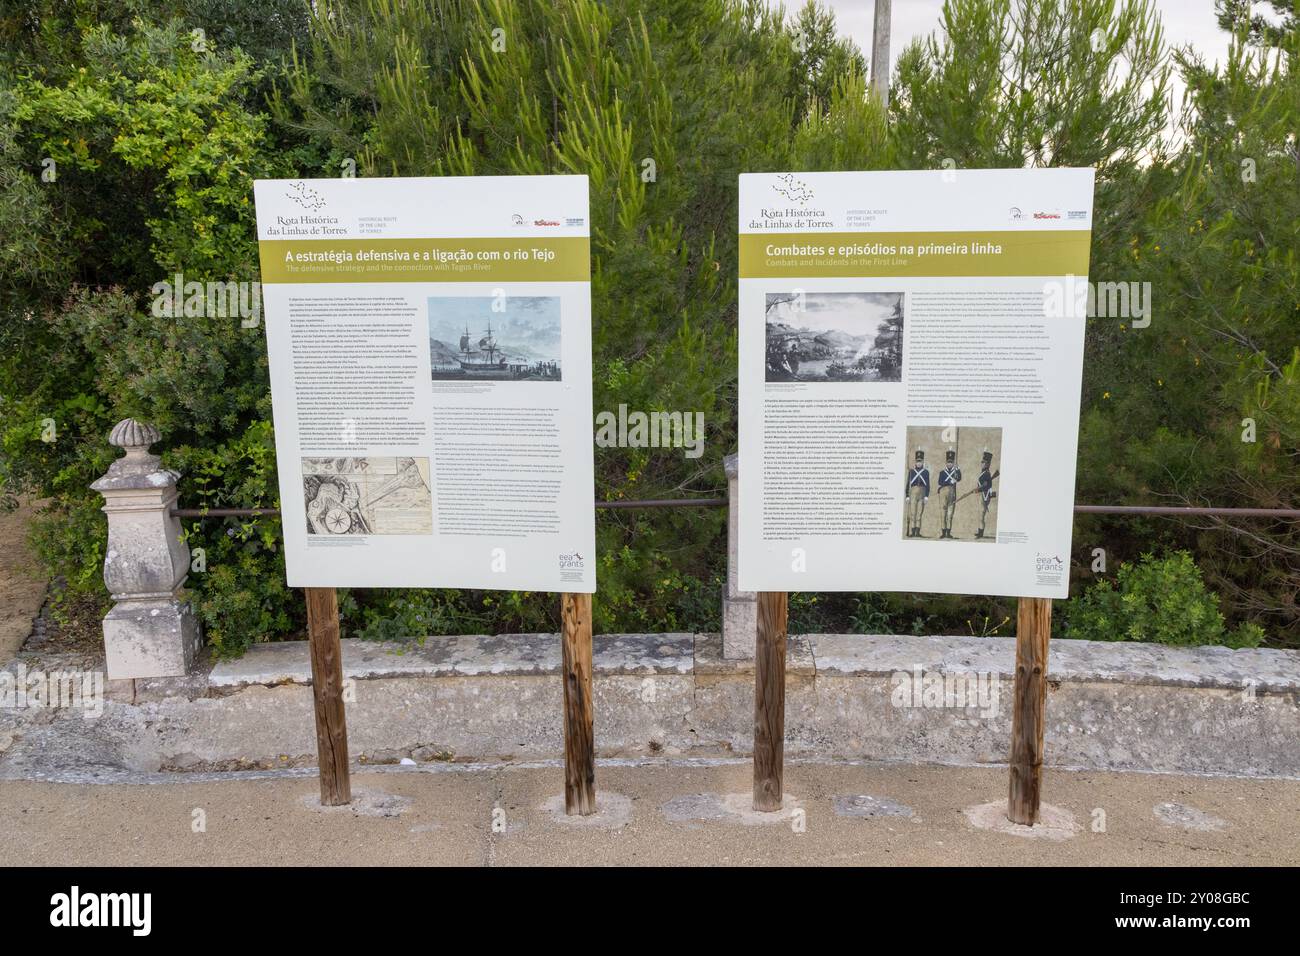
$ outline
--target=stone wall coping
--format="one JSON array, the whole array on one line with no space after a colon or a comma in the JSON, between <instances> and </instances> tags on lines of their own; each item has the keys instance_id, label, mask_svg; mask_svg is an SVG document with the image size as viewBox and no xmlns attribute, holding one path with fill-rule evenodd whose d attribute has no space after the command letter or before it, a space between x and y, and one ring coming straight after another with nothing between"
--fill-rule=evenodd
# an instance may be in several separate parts
<instances>
[{"instance_id":1,"label":"stone wall coping","mask_svg":"<svg viewBox=\"0 0 1300 956\"><path fill-rule=\"evenodd\" d=\"M1300 691L1300 652L1271 649L1233 649L1219 646L1179 647L1152 644L1061 639L1050 642L1048 676L1052 681L1154 684L1241 690L1250 681L1258 692L1292 693ZM909 670L918 665L927 671L993 673L1008 679L1014 678L1015 637L909 636L875 636L825 634L809 636L819 674L890 673Z\"/></svg>"},{"instance_id":2,"label":"stone wall coping","mask_svg":"<svg viewBox=\"0 0 1300 956\"><path fill-rule=\"evenodd\" d=\"M341 640L344 677L357 679L414 676L544 675L561 671L561 648L558 633L434 636L420 644L376 642L350 638ZM694 667L695 635L687 633L597 635L593 639L593 667L601 673L690 675ZM310 683L310 668L306 641L255 644L241 659L217 662L209 676L209 686L226 688L257 684Z\"/></svg>"},{"instance_id":3,"label":"stone wall coping","mask_svg":"<svg viewBox=\"0 0 1300 956\"><path fill-rule=\"evenodd\" d=\"M1257 693L1300 693L1300 652L1266 649L1186 648L1134 643L1055 640L1050 648L1049 679L1053 681L1150 684L1240 690L1251 684ZM1014 638L989 637L818 634L789 636L787 658L787 676L845 676L910 672L919 667L925 672L995 674L1010 680L1014 674ZM352 639L342 640L344 676L356 679L413 676L549 675L560 671L560 642L556 634L430 636L423 644L390 644ZM722 675L752 671L753 661L723 659L718 634L667 633L599 635L593 637L594 667L599 674L637 674ZM212 688L311 682L306 642L279 642L254 645L240 660L216 662L207 681Z\"/></svg>"},{"instance_id":4,"label":"stone wall coping","mask_svg":"<svg viewBox=\"0 0 1300 956\"><path fill-rule=\"evenodd\" d=\"M154 492L166 490L170 492L170 500L174 500L178 494L175 489L181 474L173 470L159 469L140 473L131 473L115 474L111 470L88 486L93 490L106 494L116 492L145 491Z\"/></svg>"}]
</instances>

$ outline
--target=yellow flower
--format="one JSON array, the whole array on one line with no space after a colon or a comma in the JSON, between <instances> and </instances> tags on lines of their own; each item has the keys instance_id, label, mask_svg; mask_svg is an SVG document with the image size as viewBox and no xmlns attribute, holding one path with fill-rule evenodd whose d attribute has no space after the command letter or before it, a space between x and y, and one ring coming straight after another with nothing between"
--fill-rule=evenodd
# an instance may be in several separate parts
<instances>
[{"instance_id":1,"label":"yellow flower","mask_svg":"<svg viewBox=\"0 0 1300 956\"><path fill-rule=\"evenodd\" d=\"M1109 399L1110 395L1109 391L1104 391L1103 394L1102 398L1105 399Z\"/></svg>"}]
</instances>

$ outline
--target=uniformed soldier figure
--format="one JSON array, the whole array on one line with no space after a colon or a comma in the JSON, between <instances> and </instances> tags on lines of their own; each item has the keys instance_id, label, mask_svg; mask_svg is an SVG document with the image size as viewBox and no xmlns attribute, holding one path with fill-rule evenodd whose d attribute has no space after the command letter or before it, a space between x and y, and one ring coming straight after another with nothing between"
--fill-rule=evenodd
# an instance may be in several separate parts
<instances>
[{"instance_id":1,"label":"uniformed soldier figure","mask_svg":"<svg viewBox=\"0 0 1300 956\"><path fill-rule=\"evenodd\" d=\"M942 511L942 538L953 538L952 527L957 499L957 484L962 478L961 469L957 466L955 450L950 448L946 452L945 466L939 474L938 485Z\"/></svg>"},{"instance_id":2,"label":"uniformed soldier figure","mask_svg":"<svg viewBox=\"0 0 1300 956\"><path fill-rule=\"evenodd\" d=\"M977 483L982 505L979 529L974 533L977 539L984 538L988 511L991 501L997 496L997 492L992 489L993 480L998 476L998 472L990 472L992 457L992 453L986 449L982 453L981 471Z\"/></svg>"},{"instance_id":3,"label":"uniformed soldier figure","mask_svg":"<svg viewBox=\"0 0 1300 956\"><path fill-rule=\"evenodd\" d=\"M905 489L908 526L908 537L920 536L923 511L930 492L930 473L924 462L924 451L918 449L915 453L915 463L909 470Z\"/></svg>"}]
</instances>

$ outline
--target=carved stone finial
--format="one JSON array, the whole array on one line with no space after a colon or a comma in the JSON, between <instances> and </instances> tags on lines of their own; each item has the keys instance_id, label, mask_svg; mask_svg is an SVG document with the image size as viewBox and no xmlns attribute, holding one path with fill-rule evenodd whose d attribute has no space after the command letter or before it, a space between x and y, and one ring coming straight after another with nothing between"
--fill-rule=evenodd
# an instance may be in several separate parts
<instances>
[{"instance_id":1,"label":"carved stone finial","mask_svg":"<svg viewBox=\"0 0 1300 956\"><path fill-rule=\"evenodd\" d=\"M161 440L161 434L154 426L143 423L131 418L127 418L120 421L114 426L109 435L109 444L125 449L129 455L137 448L140 453L147 453L149 447Z\"/></svg>"},{"instance_id":2,"label":"carved stone finial","mask_svg":"<svg viewBox=\"0 0 1300 956\"><path fill-rule=\"evenodd\" d=\"M162 469L159 456L149 453L149 447L162 439L157 427L130 418L119 421L110 432L109 443L125 450L125 455L113 462L105 476L93 484L92 488L102 491L110 487L121 487L142 481L151 486L157 484L161 480L174 485L174 475Z\"/></svg>"}]
</instances>

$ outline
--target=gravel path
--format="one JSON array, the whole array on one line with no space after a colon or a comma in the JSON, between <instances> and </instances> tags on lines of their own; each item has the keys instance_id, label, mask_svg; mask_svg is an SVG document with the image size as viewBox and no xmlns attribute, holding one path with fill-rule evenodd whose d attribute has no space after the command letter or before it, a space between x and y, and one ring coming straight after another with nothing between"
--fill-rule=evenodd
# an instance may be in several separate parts
<instances>
[{"instance_id":1,"label":"gravel path","mask_svg":"<svg viewBox=\"0 0 1300 956\"><path fill-rule=\"evenodd\" d=\"M358 771L353 774L353 806L321 809L317 779L309 774L171 776L173 782L78 784L7 780L0 784L0 858L11 865L410 864L522 865L583 864L719 865L806 864L1018 865L1295 865L1300 862L1300 782L1049 770L1045 788L1047 828L1033 832L1008 826L997 809L1005 806L1007 769L796 763L786 767L787 810L759 816L748 809L751 767L747 761L602 764L597 768L598 813L590 818L565 818L561 798L563 772L559 766L462 766Z\"/></svg>"}]
</instances>

